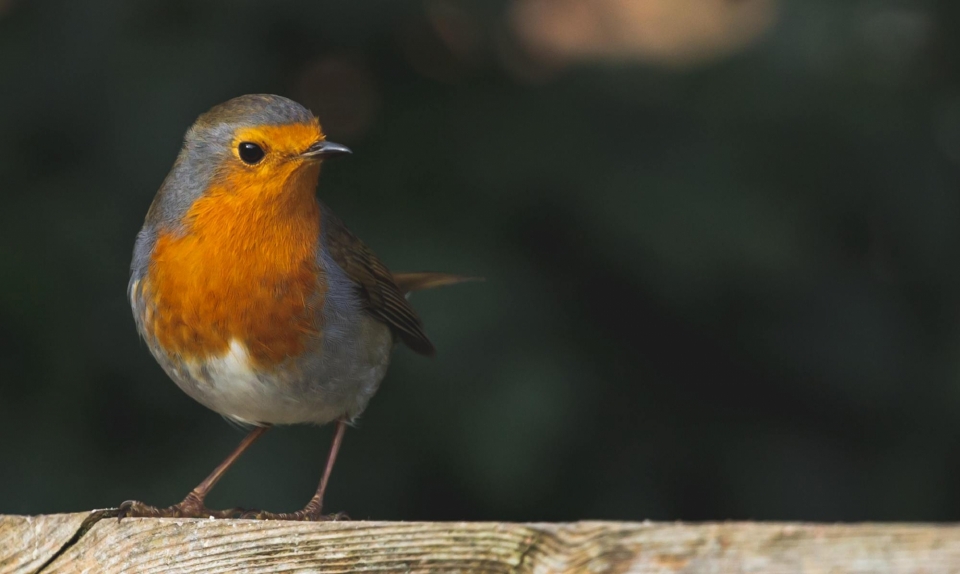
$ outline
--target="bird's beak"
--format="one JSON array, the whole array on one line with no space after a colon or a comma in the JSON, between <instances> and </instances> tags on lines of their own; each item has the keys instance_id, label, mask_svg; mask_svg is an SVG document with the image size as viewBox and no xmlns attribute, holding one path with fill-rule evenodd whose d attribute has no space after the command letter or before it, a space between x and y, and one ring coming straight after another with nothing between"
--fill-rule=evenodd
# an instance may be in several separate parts
<instances>
[{"instance_id":1,"label":"bird's beak","mask_svg":"<svg viewBox=\"0 0 960 574\"><path fill-rule=\"evenodd\" d=\"M352 153L350 149L343 145L323 140L325 141L319 141L313 144L304 152L299 155L303 158L324 158L333 157L350 154Z\"/></svg>"}]
</instances>

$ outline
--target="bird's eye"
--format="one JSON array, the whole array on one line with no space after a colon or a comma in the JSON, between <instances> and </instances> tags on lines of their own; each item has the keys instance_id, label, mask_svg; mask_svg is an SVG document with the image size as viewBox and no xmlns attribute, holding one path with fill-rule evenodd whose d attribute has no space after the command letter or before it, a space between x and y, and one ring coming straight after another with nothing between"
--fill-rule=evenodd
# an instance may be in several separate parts
<instances>
[{"instance_id":1,"label":"bird's eye","mask_svg":"<svg viewBox=\"0 0 960 574\"><path fill-rule=\"evenodd\" d=\"M241 142L238 147L238 152L241 160L248 164L255 164L262 160L265 154L264 150L257 144L250 142Z\"/></svg>"}]
</instances>

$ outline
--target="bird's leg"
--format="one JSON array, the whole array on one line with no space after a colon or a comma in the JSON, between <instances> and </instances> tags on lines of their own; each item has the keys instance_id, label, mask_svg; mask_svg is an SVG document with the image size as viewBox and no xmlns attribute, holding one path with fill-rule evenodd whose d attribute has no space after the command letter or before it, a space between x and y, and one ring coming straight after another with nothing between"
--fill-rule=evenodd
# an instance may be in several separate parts
<instances>
[{"instance_id":1,"label":"bird's leg","mask_svg":"<svg viewBox=\"0 0 960 574\"><path fill-rule=\"evenodd\" d=\"M119 507L118 520L127 517L156 517L229 518L238 516L244 511L239 508L224 510L212 510L205 507L204 502L205 498L233 463L264 433L271 427L260 426L253 429L224 461L219 464L213 471L178 504L165 508L158 508L150 506L138 501L126 501Z\"/></svg>"},{"instance_id":2,"label":"bird's leg","mask_svg":"<svg viewBox=\"0 0 960 574\"><path fill-rule=\"evenodd\" d=\"M291 513L274 513L263 511L252 511L244 514L243 518L279 520L319 521L347 519L346 515L342 513L327 515L322 514L324 494L347 426L345 421L342 419L337 421L337 426L324 471L316 493L302 510Z\"/></svg>"}]
</instances>

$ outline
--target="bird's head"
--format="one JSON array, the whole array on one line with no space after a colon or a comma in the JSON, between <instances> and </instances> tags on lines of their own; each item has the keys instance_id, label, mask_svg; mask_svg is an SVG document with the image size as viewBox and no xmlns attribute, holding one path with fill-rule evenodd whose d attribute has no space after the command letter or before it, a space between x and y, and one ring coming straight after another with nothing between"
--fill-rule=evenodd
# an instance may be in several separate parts
<instances>
[{"instance_id":1,"label":"bird's head","mask_svg":"<svg viewBox=\"0 0 960 574\"><path fill-rule=\"evenodd\" d=\"M197 199L212 194L221 194L254 202L262 202L305 194L313 194L322 160L351 153L347 147L328 141L316 117L300 104L281 96L255 94L237 97L216 106L200 116L186 133L182 149L159 194L161 218L168 220L182 216Z\"/></svg>"}]
</instances>

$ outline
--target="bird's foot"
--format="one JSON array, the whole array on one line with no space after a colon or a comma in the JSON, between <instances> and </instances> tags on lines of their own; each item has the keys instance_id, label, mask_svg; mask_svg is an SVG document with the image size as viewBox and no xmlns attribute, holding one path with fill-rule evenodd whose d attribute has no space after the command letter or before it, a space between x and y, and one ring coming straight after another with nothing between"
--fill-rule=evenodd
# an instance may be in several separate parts
<instances>
[{"instance_id":1,"label":"bird's foot","mask_svg":"<svg viewBox=\"0 0 960 574\"><path fill-rule=\"evenodd\" d=\"M118 520L128 517L162 517L185 518L235 518L244 513L244 509L238 508L223 510L214 510L207 508L199 498L188 495L181 503L165 508L157 508L138 501L127 501L120 505L118 513Z\"/></svg>"},{"instance_id":2,"label":"bird's foot","mask_svg":"<svg viewBox=\"0 0 960 574\"><path fill-rule=\"evenodd\" d=\"M308 507L296 512L288 513L276 513L259 510L248 511L242 514L241 518L245 519L266 520L312 521L315 522L349 520L349 516L345 513L341 512L333 514L322 514L319 509L313 509Z\"/></svg>"}]
</instances>

